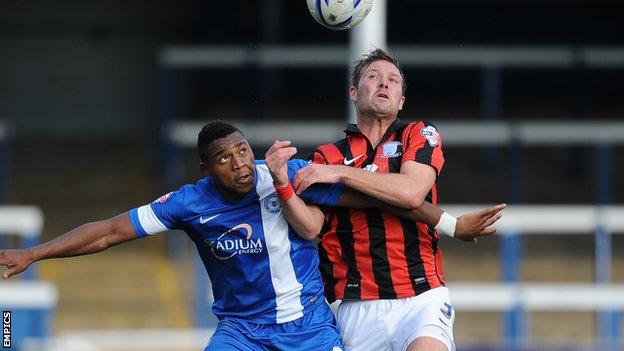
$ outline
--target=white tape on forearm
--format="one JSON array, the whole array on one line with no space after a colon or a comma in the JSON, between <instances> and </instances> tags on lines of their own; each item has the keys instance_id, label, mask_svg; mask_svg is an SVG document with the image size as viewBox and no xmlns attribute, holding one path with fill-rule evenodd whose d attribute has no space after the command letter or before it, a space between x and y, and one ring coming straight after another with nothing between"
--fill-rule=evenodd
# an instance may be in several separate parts
<instances>
[{"instance_id":1,"label":"white tape on forearm","mask_svg":"<svg viewBox=\"0 0 624 351\"><path fill-rule=\"evenodd\" d=\"M442 233L449 236L450 237L454 237L457 220L457 219L445 212L441 215L439 222L435 227L436 231L437 229L439 233Z\"/></svg>"}]
</instances>

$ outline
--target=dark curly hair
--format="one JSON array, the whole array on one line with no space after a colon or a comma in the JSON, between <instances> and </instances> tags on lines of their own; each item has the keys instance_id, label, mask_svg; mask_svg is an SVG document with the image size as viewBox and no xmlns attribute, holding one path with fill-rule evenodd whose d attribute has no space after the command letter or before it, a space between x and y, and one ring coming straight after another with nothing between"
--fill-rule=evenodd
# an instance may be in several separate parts
<instances>
[{"instance_id":1,"label":"dark curly hair","mask_svg":"<svg viewBox=\"0 0 624 351\"><path fill-rule=\"evenodd\" d=\"M197 144L197 150L200 158L204 163L208 163L209 158L208 151L208 147L214 140L222 138L236 132L243 134L238 128L231 124L224 122L220 120L213 120L203 126L201 130L198 135Z\"/></svg>"}]
</instances>

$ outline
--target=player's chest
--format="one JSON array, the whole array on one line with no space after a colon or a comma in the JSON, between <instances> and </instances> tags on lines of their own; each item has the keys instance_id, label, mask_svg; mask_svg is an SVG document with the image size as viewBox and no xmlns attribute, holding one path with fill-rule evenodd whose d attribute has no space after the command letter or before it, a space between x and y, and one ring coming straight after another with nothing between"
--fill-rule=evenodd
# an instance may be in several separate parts
<instances>
[{"instance_id":1,"label":"player's chest","mask_svg":"<svg viewBox=\"0 0 624 351\"><path fill-rule=\"evenodd\" d=\"M402 140L397 140L383 141L374 148L369 142L362 140L354 140L349 143L349 148L342 159L336 162L345 166L363 169L373 173L396 173L400 172L400 168L404 152L404 146Z\"/></svg>"},{"instance_id":2,"label":"player's chest","mask_svg":"<svg viewBox=\"0 0 624 351\"><path fill-rule=\"evenodd\" d=\"M209 252L215 259L220 261L229 260L235 257L239 258L262 258L270 251L283 244L284 240L288 240L288 227L281 213L281 207L278 200L276 205L269 199L265 205L262 201L257 202L252 206L245 206L211 209L197 215L192 221L195 243Z\"/></svg>"}]
</instances>

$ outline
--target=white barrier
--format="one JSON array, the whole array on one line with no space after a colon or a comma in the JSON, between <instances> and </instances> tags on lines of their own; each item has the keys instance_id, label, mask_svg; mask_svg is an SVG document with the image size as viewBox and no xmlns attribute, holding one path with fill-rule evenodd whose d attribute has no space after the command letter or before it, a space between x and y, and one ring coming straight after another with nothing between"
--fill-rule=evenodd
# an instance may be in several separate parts
<instances>
[{"instance_id":1,"label":"white barrier","mask_svg":"<svg viewBox=\"0 0 624 351\"><path fill-rule=\"evenodd\" d=\"M32 206L0 206L0 235L16 235L31 238L36 237L43 231L43 213L38 207Z\"/></svg>"},{"instance_id":2,"label":"white barrier","mask_svg":"<svg viewBox=\"0 0 624 351\"><path fill-rule=\"evenodd\" d=\"M496 224L498 235L518 234L525 235L556 234L593 234L597 227L601 227L615 234L624 234L624 206L563 205L511 205L504 210L503 216ZM439 206L451 214L458 216L465 213L482 209L489 205L448 205L440 204Z\"/></svg>"},{"instance_id":3,"label":"white barrier","mask_svg":"<svg viewBox=\"0 0 624 351\"><path fill-rule=\"evenodd\" d=\"M526 145L541 145L594 144L602 142L624 143L624 123L607 121L577 122L570 121L562 122L552 121L530 122L493 122L472 121L468 122L441 122L435 123L442 136L444 145L478 146L493 145L506 146L517 140ZM264 123L252 123L244 121L230 121L242 131L249 139L252 144L269 145L279 138L287 138L297 145L315 146L324 143L336 141L344 137L343 131L346 124L342 122L312 122L296 121ZM175 121L166 125L163 129L163 136L175 145L181 147L195 147L198 133L206 121Z\"/></svg>"},{"instance_id":4,"label":"white barrier","mask_svg":"<svg viewBox=\"0 0 624 351\"><path fill-rule=\"evenodd\" d=\"M0 283L0 306L5 309L54 309L58 300L58 292L55 286L51 282L35 281L5 281Z\"/></svg>"},{"instance_id":5,"label":"white barrier","mask_svg":"<svg viewBox=\"0 0 624 351\"><path fill-rule=\"evenodd\" d=\"M624 47L507 47L465 46L461 47L437 46L391 45L390 49L400 60L402 65L408 67L477 67L490 66L513 67L573 67L579 64L583 64L589 67L624 67ZM163 48L159 54L158 61L161 66L172 68L210 68L239 67L250 64L255 64L267 67L294 67L298 68L321 67L347 67L349 63L349 49L344 46L327 45L251 46L217 45L207 46L175 45Z\"/></svg>"},{"instance_id":6,"label":"white barrier","mask_svg":"<svg viewBox=\"0 0 624 351\"><path fill-rule=\"evenodd\" d=\"M450 294L453 307L460 311L506 311L518 306L529 311L607 311L617 310L624 311L624 285L608 284L534 283L518 283L514 284L494 283L454 283L449 285Z\"/></svg>"}]
</instances>

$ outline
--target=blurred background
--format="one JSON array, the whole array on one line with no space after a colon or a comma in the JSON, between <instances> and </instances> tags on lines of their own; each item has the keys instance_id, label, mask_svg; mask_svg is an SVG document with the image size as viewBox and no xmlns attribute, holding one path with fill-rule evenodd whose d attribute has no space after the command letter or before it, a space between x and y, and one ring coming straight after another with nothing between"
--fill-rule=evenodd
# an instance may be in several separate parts
<instances>
[{"instance_id":1,"label":"blurred background","mask_svg":"<svg viewBox=\"0 0 624 351\"><path fill-rule=\"evenodd\" d=\"M624 268L624 211L624 1L376 0L385 5L385 41L402 63L407 82L406 105L399 117L406 120L426 119L436 123L445 141L445 168L438 181L440 204L458 216L472 204L510 203L500 235L471 246L443 237L446 275L458 312L454 330L458 350L619 350L623 348ZM27 245L53 238L85 222L107 218L149 202L187 182L199 180L197 153L192 146L203 121L218 118L237 122L252 140L259 159L273 138L292 138L304 159L316 144L336 140L349 117L347 95L352 31L331 31L314 22L304 0L226 1L8 1L0 3L0 202L0 248ZM207 341L214 322L205 303L208 285L204 272L197 272L193 248L183 233L173 232L119 246L94 256L39 262L20 278L0 282L0 307L13 312L14 350L199 350Z\"/></svg>"}]
</instances>

